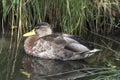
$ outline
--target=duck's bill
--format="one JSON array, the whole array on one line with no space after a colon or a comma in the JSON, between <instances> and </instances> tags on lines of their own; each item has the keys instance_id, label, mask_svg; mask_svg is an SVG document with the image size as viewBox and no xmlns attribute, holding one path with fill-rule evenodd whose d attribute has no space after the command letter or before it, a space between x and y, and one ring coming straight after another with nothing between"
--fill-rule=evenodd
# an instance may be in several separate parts
<instances>
[{"instance_id":1,"label":"duck's bill","mask_svg":"<svg viewBox=\"0 0 120 80\"><path fill-rule=\"evenodd\" d=\"M24 34L23 35L24 37L31 36L36 34L34 29L32 30L31 31Z\"/></svg>"}]
</instances>

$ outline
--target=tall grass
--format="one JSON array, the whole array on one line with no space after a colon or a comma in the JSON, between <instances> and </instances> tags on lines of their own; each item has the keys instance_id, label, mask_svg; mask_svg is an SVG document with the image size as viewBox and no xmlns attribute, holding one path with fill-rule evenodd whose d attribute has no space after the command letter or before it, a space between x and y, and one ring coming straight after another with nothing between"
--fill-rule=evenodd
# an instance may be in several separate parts
<instances>
[{"instance_id":1,"label":"tall grass","mask_svg":"<svg viewBox=\"0 0 120 80\"><path fill-rule=\"evenodd\" d=\"M12 76L14 72L14 69L18 53L19 46L22 39L22 34L31 29L32 29L35 24L40 22L43 21L50 23L55 31L61 32L65 32L71 34L80 35L84 35L88 33L88 31L89 31L102 34L108 34L114 31L115 28L120 28L120 22L118 14L120 14L120 2L117 0L2 0L1 3L2 4L0 10L1 8L2 15L0 15L2 18L2 23L1 30L3 34L10 32L11 36L11 39L9 47L9 54L4 54L8 56L5 58L0 57L2 58L0 59L7 59L7 67L6 65L7 71L6 80L8 80L10 76ZM2 53L3 49L1 46L0 51L0 56L1 56L5 55ZM12 64L12 67L8 67L11 66ZM15 45L14 43L15 40Z\"/></svg>"},{"instance_id":2,"label":"tall grass","mask_svg":"<svg viewBox=\"0 0 120 80\"><path fill-rule=\"evenodd\" d=\"M118 16L119 13L120 15L120 8L119 1L117 0L101 0L97 1L85 0L64 0L58 1L60 0L34 0L36 1L28 0L24 0L20 1L14 0L6 1L2 0L2 4L3 10L2 8L3 14L3 22L8 22L9 26L12 28L17 27L17 28L21 27L21 31L23 31L27 30L28 26L33 25L34 25L39 22L44 21L48 22L53 25L53 27L57 28L58 31L61 31L73 34L79 34L79 35L83 33L83 34L86 33L86 28L92 31L100 33L107 33L111 32L114 28L116 25L118 28L119 21L115 21ZM19 26L19 24L20 23L23 25ZM23 17L20 17L20 13L21 15ZM4 23L3 27L5 25ZM20 9L21 7L21 11ZM21 21L23 22L20 22Z\"/></svg>"}]
</instances>

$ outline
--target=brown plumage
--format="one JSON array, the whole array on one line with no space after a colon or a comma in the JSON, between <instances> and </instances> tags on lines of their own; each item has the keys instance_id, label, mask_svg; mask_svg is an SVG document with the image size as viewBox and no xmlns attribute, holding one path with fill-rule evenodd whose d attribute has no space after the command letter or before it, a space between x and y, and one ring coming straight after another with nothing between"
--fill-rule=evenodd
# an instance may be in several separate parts
<instances>
[{"instance_id":1,"label":"brown plumage","mask_svg":"<svg viewBox=\"0 0 120 80\"><path fill-rule=\"evenodd\" d=\"M95 52L100 51L100 49L96 49L90 50L89 48L75 40L70 37L72 35L69 35L61 33L52 33L52 31L49 24L44 22L43 22L39 24L38 24L35 26L35 30L34 35L30 36L25 40L24 48L26 52L26 53L34 56L46 59L55 59L66 60L70 60L83 59L89 57L95 53ZM27 34L24 34L24 36L27 36Z\"/></svg>"}]
</instances>

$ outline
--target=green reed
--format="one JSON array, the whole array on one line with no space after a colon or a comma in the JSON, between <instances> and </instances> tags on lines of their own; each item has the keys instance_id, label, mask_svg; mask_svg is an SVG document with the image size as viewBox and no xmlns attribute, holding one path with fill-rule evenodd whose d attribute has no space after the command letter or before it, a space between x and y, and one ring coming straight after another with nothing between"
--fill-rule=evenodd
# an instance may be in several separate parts
<instances>
[{"instance_id":1,"label":"green reed","mask_svg":"<svg viewBox=\"0 0 120 80\"><path fill-rule=\"evenodd\" d=\"M114 27L120 24L120 22L115 20L117 16L120 12L120 8L119 1L115 0L102 0L98 1L78 0L65 0L67 1L61 0L62 1L56 0L34 0L36 1L28 0L21 0L23 1L16 0L12 0L5 2L7 1L2 0L2 4L3 10L2 8L3 14L3 21L5 22L9 22L9 26L13 27L13 28L17 26L17 28L20 27L21 27L21 32L23 29L23 31L27 30L28 26L34 25L39 22L44 21L49 22L54 27L58 29L58 31L60 31L72 34L78 34L78 35L87 33L86 31L86 27L87 28L92 31L100 33L108 33L112 31ZM20 23L23 25L19 26L18 26L20 21ZM20 7L21 5L21 10L19 9ZM21 15L23 17L20 17L20 13ZM21 23L20 20L22 21Z\"/></svg>"}]
</instances>

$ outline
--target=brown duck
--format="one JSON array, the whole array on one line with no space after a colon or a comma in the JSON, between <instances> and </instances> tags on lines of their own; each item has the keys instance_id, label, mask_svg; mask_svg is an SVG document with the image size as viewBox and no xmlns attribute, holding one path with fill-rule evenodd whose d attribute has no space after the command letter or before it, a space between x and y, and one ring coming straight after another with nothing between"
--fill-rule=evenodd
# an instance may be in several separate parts
<instances>
[{"instance_id":1,"label":"brown duck","mask_svg":"<svg viewBox=\"0 0 120 80\"><path fill-rule=\"evenodd\" d=\"M102 51L99 49L93 49L91 50L86 46L72 38L70 37L74 35L72 35L60 33L53 33L51 28L50 24L49 24L45 22L41 22L41 23L35 25L35 28L31 31L27 33L26 33L22 36L29 36L25 41L24 46L25 52L30 55L31 55L45 59L51 59L68 60L74 60L83 59L91 56L94 55L95 52Z\"/></svg>"}]
</instances>

